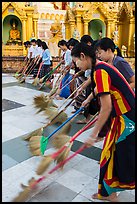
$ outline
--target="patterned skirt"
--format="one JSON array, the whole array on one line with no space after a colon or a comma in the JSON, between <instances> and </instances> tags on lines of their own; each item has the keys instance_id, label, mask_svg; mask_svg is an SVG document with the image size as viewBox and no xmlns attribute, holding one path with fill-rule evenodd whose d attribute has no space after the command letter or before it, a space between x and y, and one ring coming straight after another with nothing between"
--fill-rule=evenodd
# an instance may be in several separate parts
<instances>
[{"instance_id":1,"label":"patterned skirt","mask_svg":"<svg viewBox=\"0 0 137 204\"><path fill-rule=\"evenodd\" d=\"M111 127L108 132L105 138L102 151L100 162L100 174L98 188L98 195L99 197L104 196L109 196L111 193L126 190L130 190L135 188L135 118L135 112L133 111L129 111L129 112L111 119Z\"/></svg>"}]
</instances>

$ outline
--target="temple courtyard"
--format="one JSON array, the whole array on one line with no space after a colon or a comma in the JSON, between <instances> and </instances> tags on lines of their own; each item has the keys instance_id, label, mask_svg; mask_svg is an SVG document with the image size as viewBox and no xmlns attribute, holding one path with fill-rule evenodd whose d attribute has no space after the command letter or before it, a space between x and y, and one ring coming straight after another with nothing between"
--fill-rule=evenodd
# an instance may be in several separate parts
<instances>
[{"instance_id":1,"label":"temple courtyard","mask_svg":"<svg viewBox=\"0 0 137 204\"><path fill-rule=\"evenodd\" d=\"M33 156L30 151L28 145L28 141L24 141L24 137L30 133L46 124L46 116L42 113L37 114L33 104L33 97L41 94L42 93L47 94L50 90L49 88L45 87L41 90L33 86L31 78L27 78L25 83L20 84L16 78L15 79L11 73L3 73L2 76L2 202L10 202L22 191L21 184L27 185L29 180L33 177L36 179L42 177L36 174L36 170L43 156ZM99 202L99 200L93 200L91 197L92 194L97 192L99 169L99 161L103 143L102 141L96 143L93 147L87 149L77 155L65 164L63 170L60 169L51 174L47 178L40 182L35 190L25 202ZM74 153L81 146L92 130L92 127L79 136L74 142L71 148L70 155ZM119 202L135 202L135 190L127 190L119 193ZM72 126L69 135L72 136L85 125L76 124L76 121L83 118L83 115L78 115L72 123ZM55 130L58 126L58 124L47 127L44 133L47 136ZM55 151L52 146L50 139L45 154L49 154ZM71 104L65 111L69 118L72 114L73 108ZM64 100L58 100L54 99L54 102L60 107ZM53 161L48 171L56 165Z\"/></svg>"}]
</instances>

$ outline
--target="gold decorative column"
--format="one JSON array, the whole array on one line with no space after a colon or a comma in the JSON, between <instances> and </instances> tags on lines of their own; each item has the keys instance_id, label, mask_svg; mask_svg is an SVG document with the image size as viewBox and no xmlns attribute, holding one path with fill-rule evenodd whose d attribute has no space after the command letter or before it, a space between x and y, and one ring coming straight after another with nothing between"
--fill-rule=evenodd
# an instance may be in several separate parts
<instances>
[{"instance_id":1,"label":"gold decorative column","mask_svg":"<svg viewBox=\"0 0 137 204\"><path fill-rule=\"evenodd\" d=\"M26 28L26 22L27 18L24 17L23 21L22 19L23 31L23 44L26 40L26 31L27 33ZM26 51L24 44L23 47L23 56L26 56L27 52L27 49Z\"/></svg>"},{"instance_id":2,"label":"gold decorative column","mask_svg":"<svg viewBox=\"0 0 137 204\"><path fill-rule=\"evenodd\" d=\"M81 31L81 15L77 14L76 17L76 22L77 28L81 37L82 34Z\"/></svg>"},{"instance_id":3,"label":"gold decorative column","mask_svg":"<svg viewBox=\"0 0 137 204\"><path fill-rule=\"evenodd\" d=\"M73 35L73 33L75 25L75 21L74 20L70 20L69 22L70 26L70 39Z\"/></svg>"},{"instance_id":4,"label":"gold decorative column","mask_svg":"<svg viewBox=\"0 0 137 204\"><path fill-rule=\"evenodd\" d=\"M27 7L25 8L26 14L27 18L28 16L27 23L27 40L30 40L33 30L33 18L34 8L32 7Z\"/></svg>"},{"instance_id":5,"label":"gold decorative column","mask_svg":"<svg viewBox=\"0 0 137 204\"><path fill-rule=\"evenodd\" d=\"M107 36L108 38L112 38L112 34L111 23L114 21L109 19L108 18L107 25Z\"/></svg>"},{"instance_id":6,"label":"gold decorative column","mask_svg":"<svg viewBox=\"0 0 137 204\"><path fill-rule=\"evenodd\" d=\"M71 37L70 32L70 28L68 22L66 22L64 23L65 27L65 39L68 40L71 38L70 35Z\"/></svg>"},{"instance_id":7,"label":"gold decorative column","mask_svg":"<svg viewBox=\"0 0 137 204\"><path fill-rule=\"evenodd\" d=\"M135 32L135 20L133 17L131 20L130 18L129 25L129 31L128 46L128 55L129 57L133 57L134 55L134 41L133 36Z\"/></svg>"},{"instance_id":8,"label":"gold decorative column","mask_svg":"<svg viewBox=\"0 0 137 204\"><path fill-rule=\"evenodd\" d=\"M84 34L82 35L88 35L88 24L90 20L88 19L83 19L84 21Z\"/></svg>"},{"instance_id":9,"label":"gold decorative column","mask_svg":"<svg viewBox=\"0 0 137 204\"><path fill-rule=\"evenodd\" d=\"M38 35L38 31L37 27L38 19L38 14L33 14L33 19L34 25L33 29L34 31L34 35L37 39Z\"/></svg>"}]
</instances>

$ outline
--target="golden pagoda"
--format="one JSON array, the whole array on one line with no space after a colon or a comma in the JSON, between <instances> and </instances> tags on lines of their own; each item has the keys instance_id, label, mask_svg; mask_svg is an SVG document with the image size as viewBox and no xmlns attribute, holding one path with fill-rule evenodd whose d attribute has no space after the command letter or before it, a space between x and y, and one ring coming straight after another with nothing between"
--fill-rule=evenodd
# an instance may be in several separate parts
<instances>
[{"instance_id":1,"label":"golden pagoda","mask_svg":"<svg viewBox=\"0 0 137 204\"><path fill-rule=\"evenodd\" d=\"M91 36L95 40L99 39L103 37L108 37L114 40L115 44L121 49L123 48L127 51L125 56L130 57L135 57L135 2L2 2L2 57L24 57L26 54L26 50L23 44L26 41L31 39L32 35L43 40L48 43L54 40L57 44L57 40L51 31L54 24L58 21L61 26L61 35L63 39L68 40L73 36L79 40L83 35L87 34Z\"/></svg>"}]
</instances>

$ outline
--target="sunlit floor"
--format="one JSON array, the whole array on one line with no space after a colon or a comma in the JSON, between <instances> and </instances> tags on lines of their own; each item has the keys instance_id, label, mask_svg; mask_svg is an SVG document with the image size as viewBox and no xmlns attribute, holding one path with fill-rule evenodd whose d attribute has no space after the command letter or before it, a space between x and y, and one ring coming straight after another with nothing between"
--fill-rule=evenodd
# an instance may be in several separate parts
<instances>
[{"instance_id":1,"label":"sunlit floor","mask_svg":"<svg viewBox=\"0 0 137 204\"><path fill-rule=\"evenodd\" d=\"M40 91L31 84L33 80L28 78L24 84L19 84L18 80L11 75L13 74L2 74L2 146L2 202L10 202L22 191L21 184L27 185L29 180L33 177L36 179L42 177L36 174L36 169L42 158L42 156L33 156L29 150L28 146L28 142L23 140L24 137L31 132L43 126L46 122L46 117L41 113L36 115L36 111L33 105L33 97L42 93L46 93L50 91L47 87ZM97 200L92 200L91 195L97 191L99 170L99 160L102 147L104 141L100 141L87 151L78 154L67 163L65 165L63 170L58 170L48 176L48 178L44 179L26 201L27 202L100 202ZM92 130L91 128L80 135L74 142L71 150L70 155L74 153L82 144ZM119 195L120 202L135 202L135 191L133 190L121 192ZM76 124L76 120L80 119L84 116L80 115L72 122L72 126L69 135L73 136L83 125ZM53 130L57 128L57 124L46 128L45 134L49 135ZM54 151L50 141L44 154L48 154ZM74 110L72 105L65 110L69 118L73 114L70 112ZM63 100L53 100L59 107L63 102ZM56 164L52 163L48 170L53 168Z\"/></svg>"}]
</instances>

